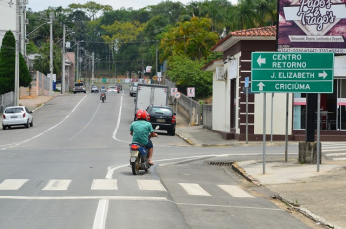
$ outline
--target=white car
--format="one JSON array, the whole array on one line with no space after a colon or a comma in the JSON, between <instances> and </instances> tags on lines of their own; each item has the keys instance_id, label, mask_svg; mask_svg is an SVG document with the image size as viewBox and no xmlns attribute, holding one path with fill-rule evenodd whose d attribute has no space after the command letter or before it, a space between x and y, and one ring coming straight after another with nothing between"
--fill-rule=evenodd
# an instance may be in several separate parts
<instances>
[{"instance_id":1,"label":"white car","mask_svg":"<svg viewBox=\"0 0 346 229\"><path fill-rule=\"evenodd\" d=\"M119 93L119 90L117 86L109 86L109 89L108 87L107 92L112 93Z\"/></svg>"},{"instance_id":2,"label":"white car","mask_svg":"<svg viewBox=\"0 0 346 229\"><path fill-rule=\"evenodd\" d=\"M27 129L29 126L33 127L33 119L32 112L28 110L25 106L14 106L12 107L8 107L4 110L3 114L2 127L3 130L6 130L7 126L9 129L12 126L24 125Z\"/></svg>"},{"instance_id":3,"label":"white car","mask_svg":"<svg viewBox=\"0 0 346 229\"><path fill-rule=\"evenodd\" d=\"M138 86L138 82L134 82L131 86L130 84L130 96L135 96L137 93Z\"/></svg>"}]
</instances>

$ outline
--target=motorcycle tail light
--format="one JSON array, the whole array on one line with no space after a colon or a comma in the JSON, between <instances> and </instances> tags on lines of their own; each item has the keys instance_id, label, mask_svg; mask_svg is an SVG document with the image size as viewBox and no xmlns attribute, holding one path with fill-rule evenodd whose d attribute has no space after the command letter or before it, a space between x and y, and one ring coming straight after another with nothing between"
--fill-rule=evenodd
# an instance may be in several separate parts
<instances>
[{"instance_id":1,"label":"motorcycle tail light","mask_svg":"<svg viewBox=\"0 0 346 229\"><path fill-rule=\"evenodd\" d=\"M172 123L176 123L176 117L174 115L172 118Z\"/></svg>"},{"instance_id":2,"label":"motorcycle tail light","mask_svg":"<svg viewBox=\"0 0 346 229\"><path fill-rule=\"evenodd\" d=\"M138 145L131 145L131 150L138 150L139 146L138 148Z\"/></svg>"}]
</instances>

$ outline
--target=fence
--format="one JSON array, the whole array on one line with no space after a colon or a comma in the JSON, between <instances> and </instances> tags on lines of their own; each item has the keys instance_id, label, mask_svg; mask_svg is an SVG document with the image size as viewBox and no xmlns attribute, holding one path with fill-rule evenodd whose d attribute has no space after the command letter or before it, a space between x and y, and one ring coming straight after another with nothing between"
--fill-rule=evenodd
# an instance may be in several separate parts
<instances>
[{"instance_id":1,"label":"fence","mask_svg":"<svg viewBox=\"0 0 346 229\"><path fill-rule=\"evenodd\" d=\"M37 71L36 74L36 95L49 95L50 87L50 78L42 73Z\"/></svg>"},{"instance_id":2,"label":"fence","mask_svg":"<svg viewBox=\"0 0 346 229\"><path fill-rule=\"evenodd\" d=\"M181 98L177 99L179 110L184 116L190 120L190 125L201 125L202 116L201 113L201 105L197 102L193 100L185 95L181 94ZM166 79L165 81L165 85L168 86L170 92L171 88L175 88L176 87L175 83L172 82Z\"/></svg>"},{"instance_id":3,"label":"fence","mask_svg":"<svg viewBox=\"0 0 346 229\"><path fill-rule=\"evenodd\" d=\"M202 117L203 127L207 129L212 130L212 105L203 105L202 111L203 109Z\"/></svg>"},{"instance_id":4,"label":"fence","mask_svg":"<svg viewBox=\"0 0 346 229\"><path fill-rule=\"evenodd\" d=\"M110 84L125 83L129 83L133 80L132 79L120 78L94 78L94 84L103 84L101 83Z\"/></svg>"},{"instance_id":5,"label":"fence","mask_svg":"<svg viewBox=\"0 0 346 229\"><path fill-rule=\"evenodd\" d=\"M8 92L8 93L1 95L0 96L0 113L2 113L5 108L9 106L13 106L14 104L14 92Z\"/></svg>"}]
</instances>

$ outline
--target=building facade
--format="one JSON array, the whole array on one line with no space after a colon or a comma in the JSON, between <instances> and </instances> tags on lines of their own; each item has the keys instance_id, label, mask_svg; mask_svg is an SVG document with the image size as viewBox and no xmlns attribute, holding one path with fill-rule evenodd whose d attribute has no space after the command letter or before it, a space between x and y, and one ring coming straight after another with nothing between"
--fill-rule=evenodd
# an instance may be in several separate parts
<instances>
[{"instance_id":1,"label":"building facade","mask_svg":"<svg viewBox=\"0 0 346 229\"><path fill-rule=\"evenodd\" d=\"M223 137L227 139L236 139L242 141L246 139L246 126L248 126L248 139L253 141L258 140L263 140L264 116L266 121L266 138L276 140L284 140L286 133L286 93L266 93L266 97L261 93L255 94L249 93L248 98L248 113L246 108L245 78L249 76L251 89L251 56L252 52L276 52L276 26L265 27L231 32L211 49L223 53L223 59L214 61L204 66L204 71L213 71L213 118L212 122L213 130L221 132ZM334 93L330 94L321 94L321 140L346 140L346 96L346 56L335 56L334 75ZM290 140L305 141L305 126L306 94L300 93L289 93L288 98L288 137ZM266 101L266 111L263 110L264 98ZM246 122L246 116L248 116L248 122Z\"/></svg>"}]
</instances>

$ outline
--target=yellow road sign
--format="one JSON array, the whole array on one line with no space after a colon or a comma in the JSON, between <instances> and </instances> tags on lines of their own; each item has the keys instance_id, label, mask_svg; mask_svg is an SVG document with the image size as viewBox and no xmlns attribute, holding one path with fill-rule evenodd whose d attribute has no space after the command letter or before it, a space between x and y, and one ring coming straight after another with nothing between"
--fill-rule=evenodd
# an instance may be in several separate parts
<instances>
[{"instance_id":1,"label":"yellow road sign","mask_svg":"<svg viewBox=\"0 0 346 229\"><path fill-rule=\"evenodd\" d=\"M152 78L153 80L157 80L157 76L155 74Z\"/></svg>"}]
</instances>

